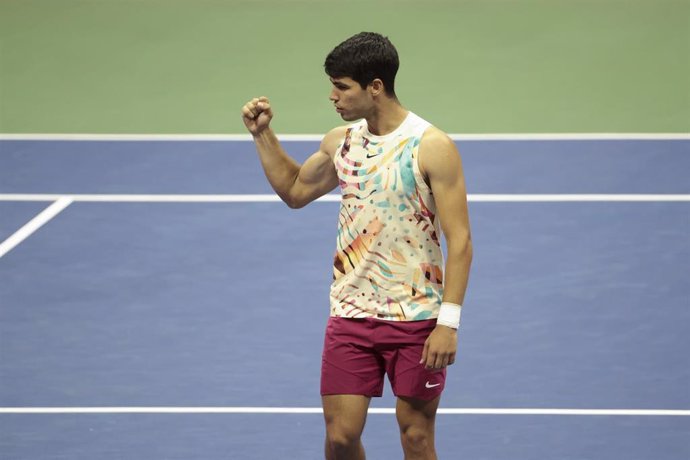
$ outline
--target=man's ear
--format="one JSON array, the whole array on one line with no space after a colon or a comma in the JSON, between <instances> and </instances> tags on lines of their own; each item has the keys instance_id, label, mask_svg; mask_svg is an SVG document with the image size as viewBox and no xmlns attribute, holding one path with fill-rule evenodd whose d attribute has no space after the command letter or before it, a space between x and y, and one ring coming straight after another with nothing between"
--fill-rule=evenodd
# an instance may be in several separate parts
<instances>
[{"instance_id":1,"label":"man's ear","mask_svg":"<svg viewBox=\"0 0 690 460\"><path fill-rule=\"evenodd\" d=\"M385 90L384 85L381 79L375 78L369 85L370 92L372 96L378 96L382 94Z\"/></svg>"}]
</instances>

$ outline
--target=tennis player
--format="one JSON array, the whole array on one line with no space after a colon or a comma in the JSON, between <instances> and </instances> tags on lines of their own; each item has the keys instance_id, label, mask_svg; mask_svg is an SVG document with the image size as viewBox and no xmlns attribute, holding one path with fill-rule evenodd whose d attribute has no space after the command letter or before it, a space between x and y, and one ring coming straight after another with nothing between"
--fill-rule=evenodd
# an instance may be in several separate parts
<instances>
[{"instance_id":1,"label":"tennis player","mask_svg":"<svg viewBox=\"0 0 690 460\"><path fill-rule=\"evenodd\" d=\"M371 398L381 396L386 374L397 398L396 411L405 459L435 459L434 422L448 367L456 360L457 335L472 256L472 251L465 185L460 157L454 143L446 134L402 106L395 93L394 81L399 65L397 50L387 38L375 33L360 33L346 40L331 51L325 61L325 70L333 86L329 97L342 119L351 124L333 129L324 136L319 149L301 165L286 154L270 126L274 111L267 97L254 98L242 108L243 121L253 137L263 169L273 189L290 208L300 208L339 186L342 196L330 295L330 316L326 329L322 363L321 390L326 427L326 459L331 460L366 458L361 439ZM447 258L444 262L440 241L441 231L447 240Z\"/></svg>"}]
</instances>

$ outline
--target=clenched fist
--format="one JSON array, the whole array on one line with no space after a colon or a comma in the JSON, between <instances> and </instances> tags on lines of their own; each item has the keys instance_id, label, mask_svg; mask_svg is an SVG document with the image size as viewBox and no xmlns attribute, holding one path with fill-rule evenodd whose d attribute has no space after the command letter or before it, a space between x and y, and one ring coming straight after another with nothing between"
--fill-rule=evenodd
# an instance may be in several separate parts
<instances>
[{"instance_id":1,"label":"clenched fist","mask_svg":"<svg viewBox=\"0 0 690 460\"><path fill-rule=\"evenodd\" d=\"M242 107L242 115L243 121L248 130L252 135L256 136L266 129L268 127L273 115L271 107L268 98L263 96L258 98L254 98Z\"/></svg>"}]
</instances>

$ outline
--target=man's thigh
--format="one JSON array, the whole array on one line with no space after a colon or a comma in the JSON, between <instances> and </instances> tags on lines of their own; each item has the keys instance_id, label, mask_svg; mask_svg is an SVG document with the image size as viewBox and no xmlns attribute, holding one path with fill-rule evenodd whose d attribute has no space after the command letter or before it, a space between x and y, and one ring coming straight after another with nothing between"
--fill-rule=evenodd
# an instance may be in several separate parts
<instances>
[{"instance_id":1,"label":"man's thigh","mask_svg":"<svg viewBox=\"0 0 690 460\"><path fill-rule=\"evenodd\" d=\"M418 433L424 433L429 440L433 442L435 427L435 419L440 400L440 396L431 400L422 400L414 398L404 397L397 398L396 411L396 417L402 434L406 433L411 429Z\"/></svg>"},{"instance_id":2,"label":"man's thigh","mask_svg":"<svg viewBox=\"0 0 690 460\"><path fill-rule=\"evenodd\" d=\"M322 403L326 425L329 432L335 432L348 437L359 438L363 431L371 398L360 395L326 395L322 397Z\"/></svg>"}]
</instances>

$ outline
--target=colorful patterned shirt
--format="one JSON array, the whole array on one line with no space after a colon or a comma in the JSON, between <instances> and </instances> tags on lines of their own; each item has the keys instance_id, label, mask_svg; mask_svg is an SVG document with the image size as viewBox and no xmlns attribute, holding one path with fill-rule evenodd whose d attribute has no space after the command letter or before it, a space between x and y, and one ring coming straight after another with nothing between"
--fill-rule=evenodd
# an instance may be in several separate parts
<instances>
[{"instance_id":1,"label":"colorful patterned shirt","mask_svg":"<svg viewBox=\"0 0 690 460\"><path fill-rule=\"evenodd\" d=\"M331 316L358 318L372 317L384 320L411 321L436 318L443 296L443 255L439 239L441 234L432 192L425 182L418 165L418 150L423 133L431 125L411 112L395 131L383 136L376 136L369 133L366 119L349 126L342 144L338 147L334 159L342 194L334 266L334 277L330 292Z\"/></svg>"}]
</instances>

